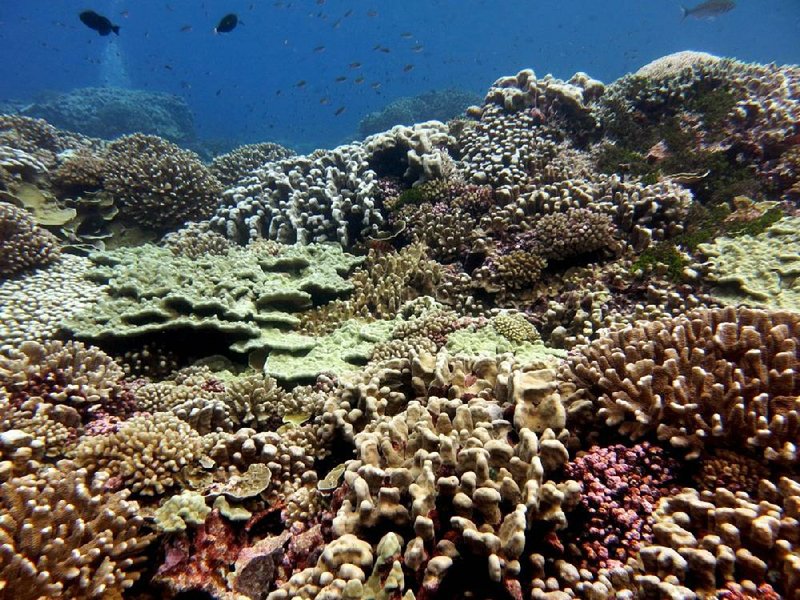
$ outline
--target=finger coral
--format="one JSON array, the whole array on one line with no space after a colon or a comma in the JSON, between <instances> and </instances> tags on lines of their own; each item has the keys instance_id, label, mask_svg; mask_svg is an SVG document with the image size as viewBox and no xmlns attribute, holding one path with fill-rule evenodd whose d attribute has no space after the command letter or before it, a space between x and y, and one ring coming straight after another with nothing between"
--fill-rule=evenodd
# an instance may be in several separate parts
<instances>
[{"instance_id":1,"label":"finger coral","mask_svg":"<svg viewBox=\"0 0 800 600\"><path fill-rule=\"evenodd\" d=\"M700 311L684 316L639 323L616 331L576 350L565 369L566 377L587 392L600 420L635 440L651 432L686 452L690 458L698 458L706 448L714 446L745 449L767 460L795 464L797 460L797 441L800 430L798 395L800 380L797 349L800 332L800 315L786 312L727 308ZM573 411L579 414L578 405L586 400L574 399Z\"/></svg>"}]
</instances>

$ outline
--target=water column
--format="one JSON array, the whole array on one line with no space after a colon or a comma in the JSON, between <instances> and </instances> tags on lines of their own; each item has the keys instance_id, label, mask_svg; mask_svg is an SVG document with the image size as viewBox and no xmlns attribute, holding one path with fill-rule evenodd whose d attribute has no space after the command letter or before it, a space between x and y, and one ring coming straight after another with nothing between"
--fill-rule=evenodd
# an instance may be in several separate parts
<instances>
[{"instance_id":1,"label":"water column","mask_svg":"<svg viewBox=\"0 0 800 600\"><path fill-rule=\"evenodd\" d=\"M107 39L107 43L103 50L100 63L100 85L104 87L131 88L131 81L126 66L124 53L118 37L112 33ZM122 0L112 0L111 5L111 10L108 16L115 24L123 8L123 4Z\"/></svg>"}]
</instances>

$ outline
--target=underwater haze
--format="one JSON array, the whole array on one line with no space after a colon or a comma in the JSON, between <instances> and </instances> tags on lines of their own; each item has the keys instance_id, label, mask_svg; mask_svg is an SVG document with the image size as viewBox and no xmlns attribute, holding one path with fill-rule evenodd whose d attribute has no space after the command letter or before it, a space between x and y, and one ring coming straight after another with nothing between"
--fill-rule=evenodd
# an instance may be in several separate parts
<instances>
[{"instance_id":1,"label":"underwater haze","mask_svg":"<svg viewBox=\"0 0 800 600\"><path fill-rule=\"evenodd\" d=\"M48 92L107 85L166 92L185 98L193 114L199 138L227 140L229 146L268 139L302 151L339 144L357 137L359 121L369 112L378 111L394 99L452 87L480 94L499 76L532 67L539 77L547 73L566 79L578 70L607 83L661 56L686 48L756 62L796 63L800 58L800 4L795 0L741 0L734 9L711 19L683 18L679 0L407 0L400 2L369 0L205 0L120 0L84 2L57 0L5 1L0 4L0 48L5 59L0 64L0 99L30 102ZM102 37L79 21L79 12L92 9L121 27L119 36ZM232 32L214 35L214 26L227 13L236 13L241 22Z\"/></svg>"}]
</instances>

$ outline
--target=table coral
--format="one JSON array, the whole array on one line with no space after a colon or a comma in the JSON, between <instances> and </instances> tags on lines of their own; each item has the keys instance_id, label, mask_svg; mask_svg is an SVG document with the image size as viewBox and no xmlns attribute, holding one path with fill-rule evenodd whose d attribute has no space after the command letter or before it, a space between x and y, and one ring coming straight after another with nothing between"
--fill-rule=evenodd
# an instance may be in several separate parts
<instances>
[{"instance_id":1,"label":"table coral","mask_svg":"<svg viewBox=\"0 0 800 600\"><path fill-rule=\"evenodd\" d=\"M242 353L261 348L310 348L314 341L289 332L299 322L293 312L309 307L312 303L347 293L353 286L343 277L363 259L345 253L337 245L282 246L278 254L265 251L257 245L245 248L231 247L223 254L209 254L197 259L175 255L168 249L150 244L90 255L95 267L86 277L107 286L91 311L83 311L67 325L77 338L96 340L123 340L165 331L210 331L225 334L229 344Z\"/></svg>"}]
</instances>

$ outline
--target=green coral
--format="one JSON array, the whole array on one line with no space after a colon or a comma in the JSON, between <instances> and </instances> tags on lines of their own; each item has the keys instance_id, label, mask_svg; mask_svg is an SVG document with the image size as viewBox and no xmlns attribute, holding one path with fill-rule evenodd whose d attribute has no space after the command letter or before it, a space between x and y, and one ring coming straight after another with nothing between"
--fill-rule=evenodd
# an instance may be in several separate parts
<instances>
[{"instance_id":1,"label":"green coral","mask_svg":"<svg viewBox=\"0 0 800 600\"><path fill-rule=\"evenodd\" d=\"M529 362L557 357L562 358L566 356L566 352L545 346L543 342L519 341L509 339L492 326L490 325L485 327L460 329L450 334L445 347L450 354L472 356L493 356L505 353L513 353L520 362Z\"/></svg>"},{"instance_id":2,"label":"green coral","mask_svg":"<svg viewBox=\"0 0 800 600\"><path fill-rule=\"evenodd\" d=\"M257 245L230 248L226 253L192 259L175 255L167 248L145 243L141 246L96 253L90 256L95 266L86 277L104 285L104 291L92 308L77 315L66 327L76 338L100 342L111 342L155 334L198 332L204 335L221 334L234 352L247 352L259 348L299 349L311 347L311 342L305 337L290 333L299 323L297 312L347 294L353 287L344 277L364 259L344 253L338 244L278 246L277 251Z\"/></svg>"},{"instance_id":3,"label":"green coral","mask_svg":"<svg viewBox=\"0 0 800 600\"><path fill-rule=\"evenodd\" d=\"M399 320L376 321L369 323L356 320L348 320L341 327L328 334L313 338L313 347L305 352L290 352L274 351L270 353L264 364L264 373L281 381L313 381L321 374L325 373L339 376L359 370L370 359L375 343L388 341Z\"/></svg>"},{"instance_id":4,"label":"green coral","mask_svg":"<svg viewBox=\"0 0 800 600\"><path fill-rule=\"evenodd\" d=\"M201 525L212 510L206 505L204 496L194 491L185 491L180 494L172 496L157 509L154 516L156 526L161 532L171 533L183 531L190 525Z\"/></svg>"},{"instance_id":5,"label":"green coral","mask_svg":"<svg viewBox=\"0 0 800 600\"><path fill-rule=\"evenodd\" d=\"M786 309L800 311L800 217L785 217L757 236L722 237L709 244L700 244L699 249L707 258L708 278L716 284L713 294L724 302Z\"/></svg>"}]
</instances>

